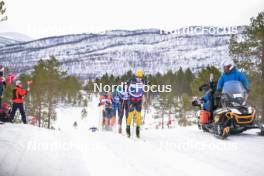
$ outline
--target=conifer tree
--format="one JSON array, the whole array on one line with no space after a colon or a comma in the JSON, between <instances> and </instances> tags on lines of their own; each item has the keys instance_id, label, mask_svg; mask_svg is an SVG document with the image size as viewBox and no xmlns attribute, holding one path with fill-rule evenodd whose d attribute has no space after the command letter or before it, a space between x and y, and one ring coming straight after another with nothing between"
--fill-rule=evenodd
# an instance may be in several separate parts
<instances>
[{"instance_id":1,"label":"conifer tree","mask_svg":"<svg viewBox=\"0 0 264 176\"><path fill-rule=\"evenodd\" d=\"M233 35L230 40L229 50L230 54L234 59L238 67L244 69L250 79L250 98L255 100L251 102L259 109L263 121L264 119L264 10L257 15L257 17L250 18L250 25L246 27L246 31L242 34L242 38L237 36L238 35Z\"/></svg>"},{"instance_id":2,"label":"conifer tree","mask_svg":"<svg viewBox=\"0 0 264 176\"><path fill-rule=\"evenodd\" d=\"M6 16L4 16L5 12L6 12L6 8L3 6L5 6L5 2L1 0L0 3L0 22L5 21L9 18Z\"/></svg>"}]
</instances>

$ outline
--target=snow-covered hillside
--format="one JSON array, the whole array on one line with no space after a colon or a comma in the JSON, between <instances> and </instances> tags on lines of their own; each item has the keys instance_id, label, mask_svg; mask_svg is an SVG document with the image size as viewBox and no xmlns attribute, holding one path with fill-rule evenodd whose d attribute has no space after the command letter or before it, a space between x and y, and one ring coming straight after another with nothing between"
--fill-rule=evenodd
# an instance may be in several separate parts
<instances>
[{"instance_id":1,"label":"snow-covered hillside","mask_svg":"<svg viewBox=\"0 0 264 176\"><path fill-rule=\"evenodd\" d=\"M8 38L0 36L0 47L2 47L6 45L13 44L19 43L18 42L18 41Z\"/></svg>"},{"instance_id":2,"label":"snow-covered hillside","mask_svg":"<svg viewBox=\"0 0 264 176\"><path fill-rule=\"evenodd\" d=\"M0 36L11 39L22 42L25 42L33 40L34 39L24 34L15 32L2 32L4 33L0 33Z\"/></svg>"},{"instance_id":3,"label":"snow-covered hillside","mask_svg":"<svg viewBox=\"0 0 264 176\"><path fill-rule=\"evenodd\" d=\"M129 139L122 135L110 132L97 132L93 133L87 130L52 131L28 125L5 124L0 126L0 176L27 176L31 175L46 176L70 176L74 175L83 176L101 176L110 175L121 176L125 175L130 176L158 176L163 175L170 176L179 175L194 176L198 175L211 176L231 176L235 175L246 176L259 176L264 175L263 163L264 161L264 142L263 137L257 136L252 132L237 136L232 136L227 140L218 140L211 135L200 131L195 127L178 127L174 129L166 130L142 130L142 139Z\"/></svg>"},{"instance_id":4,"label":"snow-covered hillside","mask_svg":"<svg viewBox=\"0 0 264 176\"><path fill-rule=\"evenodd\" d=\"M0 33L0 47L7 45L16 44L29 41L33 40L33 39L25 35L20 33L10 32L6 32L4 33Z\"/></svg>"},{"instance_id":5,"label":"snow-covered hillside","mask_svg":"<svg viewBox=\"0 0 264 176\"><path fill-rule=\"evenodd\" d=\"M60 36L50 37L36 40L24 43L13 44L0 47L0 64L7 66L20 72L29 71L38 60L42 58L45 59L52 55L56 57L62 64L62 69L66 70L71 74L76 75L85 79L98 77L105 73L117 75L123 74L129 70L141 67L145 72L150 74L159 72L163 73L169 70L176 70L180 67L186 68L189 67L195 71L196 70L209 65L219 66L220 61L228 57L228 44L231 34L221 33L212 34L208 33L172 33L166 32L156 29L148 29L144 30L138 30L132 31L120 30L108 31L103 33L93 34L84 34ZM242 33L243 27L238 27L238 34ZM189 29L195 28L191 26ZM207 29L210 27L202 27Z\"/></svg>"}]
</instances>

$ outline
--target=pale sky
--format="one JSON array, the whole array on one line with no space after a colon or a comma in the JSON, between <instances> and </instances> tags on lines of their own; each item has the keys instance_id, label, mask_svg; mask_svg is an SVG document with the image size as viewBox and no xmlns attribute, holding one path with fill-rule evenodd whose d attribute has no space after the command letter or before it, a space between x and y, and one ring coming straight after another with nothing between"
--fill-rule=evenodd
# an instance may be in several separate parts
<instances>
[{"instance_id":1,"label":"pale sky","mask_svg":"<svg viewBox=\"0 0 264 176\"><path fill-rule=\"evenodd\" d=\"M0 23L0 32L17 32L25 34L33 38L37 38L58 35L78 33L97 32L114 29L126 29L130 30L137 29L156 28L166 30L172 30L181 27L197 25L232 26L249 24L250 17L255 16L264 9L264 0L4 0L6 3L8 21Z\"/></svg>"}]
</instances>

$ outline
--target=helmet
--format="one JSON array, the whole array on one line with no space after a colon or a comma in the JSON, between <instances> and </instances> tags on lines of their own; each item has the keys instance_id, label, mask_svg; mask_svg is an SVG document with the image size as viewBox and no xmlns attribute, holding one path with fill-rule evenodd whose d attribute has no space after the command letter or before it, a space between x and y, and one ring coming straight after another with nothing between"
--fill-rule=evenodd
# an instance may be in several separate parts
<instances>
[{"instance_id":1,"label":"helmet","mask_svg":"<svg viewBox=\"0 0 264 176\"><path fill-rule=\"evenodd\" d=\"M235 66L234 62L230 59L226 60L223 60L221 64L222 66L223 71L224 71L224 67L229 67L229 71L233 69Z\"/></svg>"},{"instance_id":2,"label":"helmet","mask_svg":"<svg viewBox=\"0 0 264 176\"><path fill-rule=\"evenodd\" d=\"M23 83L19 80L17 80L15 83L16 86L19 86Z\"/></svg>"},{"instance_id":3,"label":"helmet","mask_svg":"<svg viewBox=\"0 0 264 176\"><path fill-rule=\"evenodd\" d=\"M143 76L143 71L140 69L138 69L135 74L136 77L142 78Z\"/></svg>"}]
</instances>

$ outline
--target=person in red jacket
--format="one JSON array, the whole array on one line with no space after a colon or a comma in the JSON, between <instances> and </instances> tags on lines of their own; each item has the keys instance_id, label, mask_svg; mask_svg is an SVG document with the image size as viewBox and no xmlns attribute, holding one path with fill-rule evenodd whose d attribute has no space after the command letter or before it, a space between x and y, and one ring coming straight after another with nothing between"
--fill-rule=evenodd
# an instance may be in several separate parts
<instances>
[{"instance_id":1,"label":"person in red jacket","mask_svg":"<svg viewBox=\"0 0 264 176\"><path fill-rule=\"evenodd\" d=\"M26 116L24 108L24 101L23 97L30 91L30 88L27 88L27 90L22 89L22 82L19 80L16 81L16 86L13 90L13 95L12 102L13 102L11 114L11 120L14 120L15 112L16 114L17 109L19 109L22 119L23 123L25 124L27 123Z\"/></svg>"}]
</instances>

